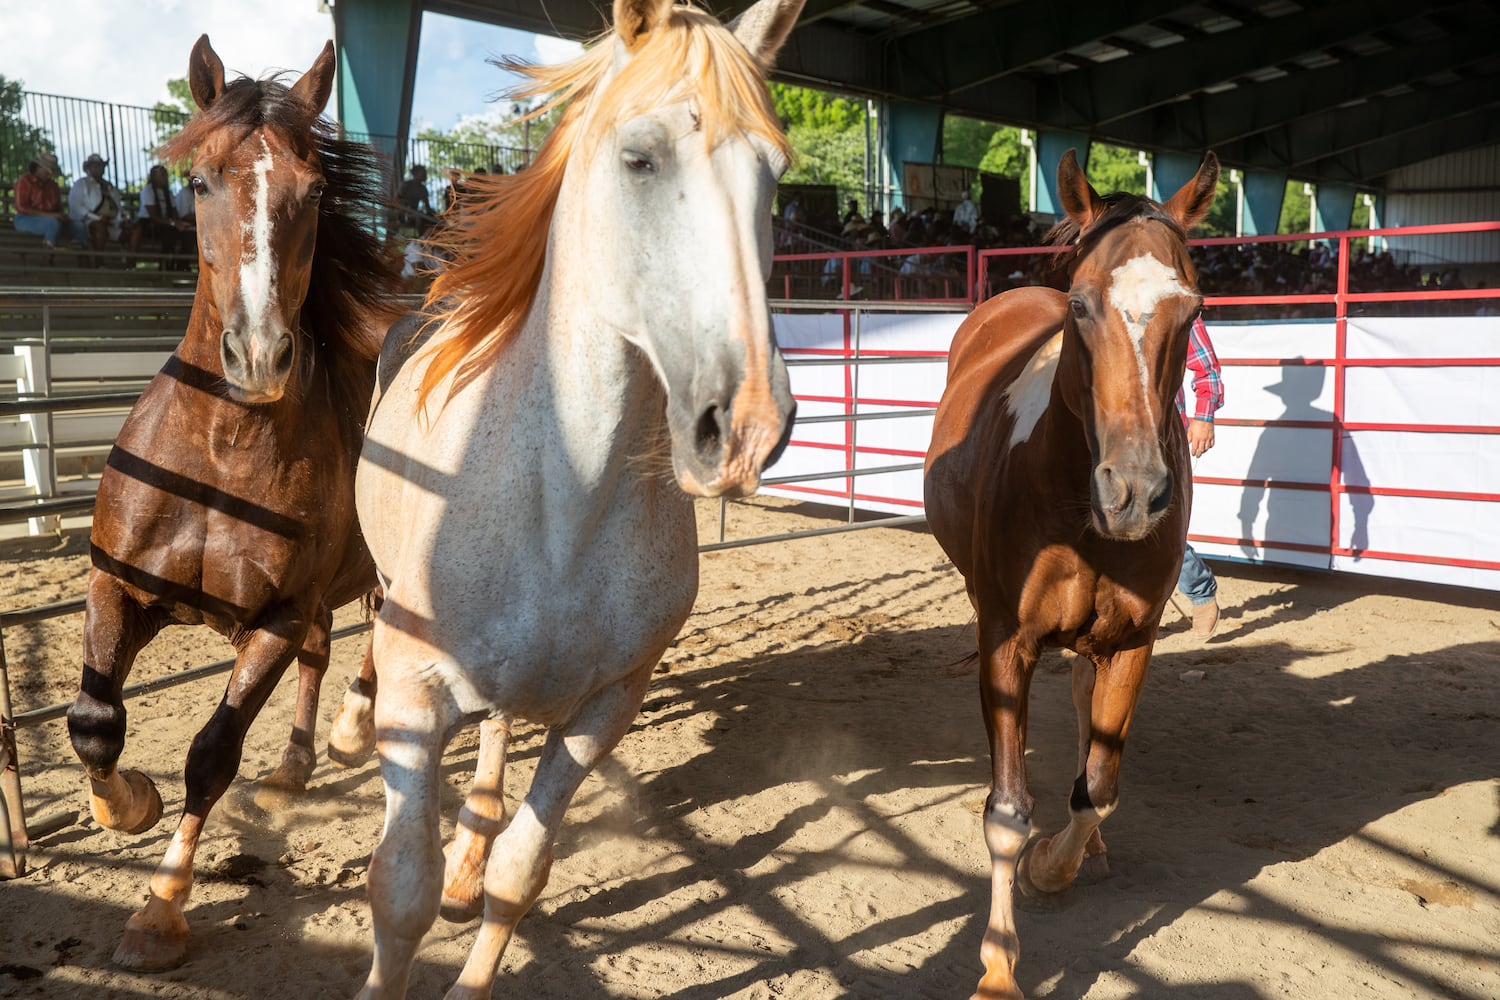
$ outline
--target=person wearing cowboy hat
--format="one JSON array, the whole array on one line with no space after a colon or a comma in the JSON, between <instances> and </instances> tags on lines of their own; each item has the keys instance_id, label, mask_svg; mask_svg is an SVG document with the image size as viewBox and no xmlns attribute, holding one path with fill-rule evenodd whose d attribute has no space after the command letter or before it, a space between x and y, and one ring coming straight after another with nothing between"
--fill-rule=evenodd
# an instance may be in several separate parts
<instances>
[{"instance_id":1,"label":"person wearing cowboy hat","mask_svg":"<svg viewBox=\"0 0 1500 1000\"><path fill-rule=\"evenodd\" d=\"M69 192L69 213L76 227L87 235L85 242L97 251L103 250L107 241L119 241L123 222L122 199L119 191L103 175L108 162L97 153L91 153L83 163L84 175L75 182Z\"/></svg>"},{"instance_id":2,"label":"person wearing cowboy hat","mask_svg":"<svg viewBox=\"0 0 1500 1000\"><path fill-rule=\"evenodd\" d=\"M76 238L71 220L62 209L61 191L56 179L59 164L52 152L40 152L29 164L27 172L18 178L14 186L15 228L19 231L40 235L46 248L52 249L65 239Z\"/></svg>"}]
</instances>

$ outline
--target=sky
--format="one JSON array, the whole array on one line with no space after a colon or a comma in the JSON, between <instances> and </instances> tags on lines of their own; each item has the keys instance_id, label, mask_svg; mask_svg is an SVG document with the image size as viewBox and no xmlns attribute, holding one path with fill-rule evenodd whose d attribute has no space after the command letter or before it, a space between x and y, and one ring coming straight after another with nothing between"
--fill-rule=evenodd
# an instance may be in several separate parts
<instances>
[{"instance_id":1,"label":"sky","mask_svg":"<svg viewBox=\"0 0 1500 1000\"><path fill-rule=\"evenodd\" d=\"M236 75L262 76L272 70L305 71L333 34L331 14L319 12L319 0L48 0L39 7L14 0L0 0L0 76L24 82L25 90L144 106L169 98L166 81L186 76L188 56L199 35L207 33L230 78ZM572 42L430 14L424 15L413 112L414 124L448 128L462 118L494 112L496 105L486 100L507 85L507 75L485 61L492 56L517 55L533 61L554 62L580 51Z\"/></svg>"}]
</instances>

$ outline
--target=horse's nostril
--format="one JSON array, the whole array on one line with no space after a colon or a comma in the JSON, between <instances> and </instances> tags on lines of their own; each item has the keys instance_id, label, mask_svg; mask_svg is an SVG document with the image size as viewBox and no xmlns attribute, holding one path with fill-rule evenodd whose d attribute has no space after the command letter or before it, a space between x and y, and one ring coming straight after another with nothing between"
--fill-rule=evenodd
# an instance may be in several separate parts
<instances>
[{"instance_id":1,"label":"horse's nostril","mask_svg":"<svg viewBox=\"0 0 1500 1000\"><path fill-rule=\"evenodd\" d=\"M721 410L717 404L710 404L700 416L695 429L695 445L700 456L709 459L716 458L722 448L723 441L720 420Z\"/></svg>"},{"instance_id":2,"label":"horse's nostril","mask_svg":"<svg viewBox=\"0 0 1500 1000\"><path fill-rule=\"evenodd\" d=\"M1169 506L1173 495L1173 477L1169 470L1155 485L1154 489L1149 495L1148 512L1153 515L1159 514Z\"/></svg>"},{"instance_id":3,"label":"horse's nostril","mask_svg":"<svg viewBox=\"0 0 1500 1000\"><path fill-rule=\"evenodd\" d=\"M283 375L290 371L293 361L293 342L290 334L285 334L278 343L276 351L273 369L278 374Z\"/></svg>"},{"instance_id":4,"label":"horse's nostril","mask_svg":"<svg viewBox=\"0 0 1500 1000\"><path fill-rule=\"evenodd\" d=\"M222 359L226 369L243 370L245 363L245 358L238 345L238 337L234 331L226 330L223 335L221 341Z\"/></svg>"}]
</instances>

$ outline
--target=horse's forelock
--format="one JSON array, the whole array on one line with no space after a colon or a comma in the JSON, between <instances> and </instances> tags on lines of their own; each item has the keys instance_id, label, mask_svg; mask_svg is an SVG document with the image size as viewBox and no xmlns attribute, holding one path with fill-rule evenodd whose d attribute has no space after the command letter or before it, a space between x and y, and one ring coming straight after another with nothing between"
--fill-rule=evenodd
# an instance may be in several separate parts
<instances>
[{"instance_id":1,"label":"horse's forelock","mask_svg":"<svg viewBox=\"0 0 1500 1000\"><path fill-rule=\"evenodd\" d=\"M1165 212L1159 203L1147 197L1126 192L1117 192L1104 197L1105 209L1086 229L1067 216L1055 225L1044 237L1044 244L1052 246L1071 246L1071 250L1062 256L1062 263L1069 266L1085 255L1108 233L1123 223L1137 219L1156 221L1166 225L1179 240L1186 242L1187 234L1178 222Z\"/></svg>"}]
</instances>

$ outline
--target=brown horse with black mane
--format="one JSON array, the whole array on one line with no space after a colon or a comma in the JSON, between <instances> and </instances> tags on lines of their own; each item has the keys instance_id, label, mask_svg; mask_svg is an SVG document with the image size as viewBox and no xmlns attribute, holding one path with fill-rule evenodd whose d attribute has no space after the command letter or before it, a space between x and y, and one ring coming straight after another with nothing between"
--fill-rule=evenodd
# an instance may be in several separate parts
<instances>
[{"instance_id":1,"label":"brown horse with black mane","mask_svg":"<svg viewBox=\"0 0 1500 1000\"><path fill-rule=\"evenodd\" d=\"M1019 952L1012 907L1012 886L1057 893L1071 885L1086 857L1102 869L1105 849L1097 828L1117 804L1117 776L1124 740L1148 667L1162 612L1179 572L1191 499L1191 476L1184 429L1174 403L1184 372L1189 326L1202 303L1185 246L1187 232L1207 214L1214 197L1219 165L1210 152L1194 178L1163 205L1131 194L1099 198L1069 150L1058 167L1058 186L1067 217L1048 238L1056 244L1073 244L1068 293L1046 288L1014 289L982 304L963 322L951 346L947 387L938 409L925 475L926 513L935 536L964 577L977 614L982 704L994 768L983 826L992 861L992 906L980 956L985 968L975 998L1020 998L1014 971ZM1029 683L1039 654L1048 645L1075 650L1072 687L1079 728L1079 763L1065 831L1027 846L1033 808L1024 763Z\"/></svg>"},{"instance_id":2,"label":"brown horse with black mane","mask_svg":"<svg viewBox=\"0 0 1500 1000\"><path fill-rule=\"evenodd\" d=\"M230 639L238 653L223 699L187 753L184 812L141 911L131 917L114 960L132 969L172 968L184 959L189 931L182 910L192 885L194 853L208 813L236 776L247 729L293 658L300 662L296 720L282 764L264 783L294 792L303 791L311 774L318 688L329 658L332 610L372 590L375 571L357 524L352 487L380 344L397 276L370 227L380 201L378 160L370 149L341 139L322 115L335 76L332 44L293 86L241 78L225 86L223 65L204 35L191 51L189 84L199 112L161 152L168 161L192 157L191 185L196 194L200 257L198 289L184 339L130 412L101 477L93 524L81 687L67 718L72 742L89 775L93 815L105 827L137 834L156 824L163 810L161 797L144 773L117 769L127 730L122 688L137 653L167 624L206 624Z\"/></svg>"}]
</instances>

